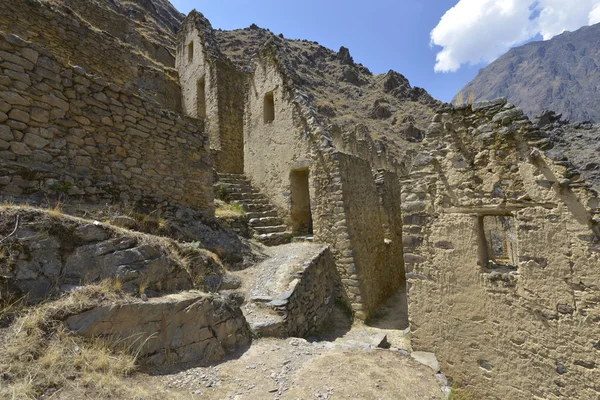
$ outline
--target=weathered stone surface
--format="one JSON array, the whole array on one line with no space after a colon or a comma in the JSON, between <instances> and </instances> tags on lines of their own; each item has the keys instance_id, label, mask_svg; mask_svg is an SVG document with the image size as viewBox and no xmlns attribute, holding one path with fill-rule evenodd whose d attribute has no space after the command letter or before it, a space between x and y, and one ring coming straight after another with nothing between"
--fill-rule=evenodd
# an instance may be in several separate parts
<instances>
[{"instance_id":1,"label":"weathered stone surface","mask_svg":"<svg viewBox=\"0 0 600 400\"><path fill-rule=\"evenodd\" d=\"M50 141L39 136L31 133L26 133L23 139L23 142L29 146L30 148L37 149L41 149L45 147L49 144L50 144Z\"/></svg>"},{"instance_id":2,"label":"weathered stone surface","mask_svg":"<svg viewBox=\"0 0 600 400\"><path fill-rule=\"evenodd\" d=\"M422 211L403 206L405 260L409 269L409 310L412 346L414 350L435 352L445 373L469 381L469 391L477 398L493 397L594 398L598 393L586 383L600 379L598 367L588 362L598 333L596 321L600 319L598 307L590 299L598 296L596 266L600 260L598 250L599 232L592 220L598 213L598 196L585 184L572 184L579 180L570 162L559 152L553 155L544 151L554 145L545 132L528 123L518 123L522 118L521 112L500 100L474 107L449 108L439 117L453 125L454 131L444 130L426 138L431 148L429 159L412 172L419 177L418 184L409 175L403 183L402 200L421 199ZM535 365L514 363L523 354L534 354ZM440 326L453 340L440 340ZM558 342L550 332L560 328L561 338Z\"/></svg>"},{"instance_id":3,"label":"weathered stone surface","mask_svg":"<svg viewBox=\"0 0 600 400\"><path fill-rule=\"evenodd\" d=\"M0 213L2 223L0 236L7 236L12 230L18 213L20 220L18 234L0 245L0 250L6 252L8 263L0 264L0 274L20 291L14 295L26 295L30 301L35 303L52 294L53 287L62 284L80 285L109 279L121 281L122 290L133 294L146 290L152 293L167 293L205 287L205 276L218 276L220 280L227 279L219 264L203 250L185 250L193 252L192 259L184 263L180 255L169 250L175 243L168 244L168 239L162 239L163 243L144 243L136 236L99 223L92 224L84 221L63 216L58 220L54 220L44 213L24 210L13 211L9 208ZM16 188L32 186L38 183L16 177L2 181ZM235 286L232 281L229 286Z\"/></svg>"},{"instance_id":4,"label":"weathered stone surface","mask_svg":"<svg viewBox=\"0 0 600 400\"><path fill-rule=\"evenodd\" d=\"M12 142L11 145L11 150L14 154L18 155L27 156L31 155L32 153L31 149L27 146L27 144L19 142Z\"/></svg>"},{"instance_id":5,"label":"weathered stone surface","mask_svg":"<svg viewBox=\"0 0 600 400\"><path fill-rule=\"evenodd\" d=\"M69 328L86 337L107 337L124 340L139 348L139 354L146 362L155 365L177 362L213 362L222 359L226 354L250 343L250 332L246 322L239 308L228 303L225 299L192 292L185 292L180 294L151 299L146 302L128 303L99 307L81 314L72 316L65 321Z\"/></svg>"},{"instance_id":6,"label":"weathered stone surface","mask_svg":"<svg viewBox=\"0 0 600 400\"><path fill-rule=\"evenodd\" d=\"M429 367L437 374L440 370L440 365L435 354L427 352L416 351L410 354L413 359L420 363Z\"/></svg>"}]
</instances>

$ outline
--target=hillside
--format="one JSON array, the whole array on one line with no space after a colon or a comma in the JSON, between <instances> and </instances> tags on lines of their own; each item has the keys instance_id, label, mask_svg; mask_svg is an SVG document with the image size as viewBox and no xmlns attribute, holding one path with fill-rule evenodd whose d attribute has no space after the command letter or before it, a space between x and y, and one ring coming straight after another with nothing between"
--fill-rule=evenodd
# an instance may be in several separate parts
<instances>
[{"instance_id":1,"label":"hillside","mask_svg":"<svg viewBox=\"0 0 600 400\"><path fill-rule=\"evenodd\" d=\"M465 99L473 92L476 101L488 100L500 97L505 97L523 110L531 117L545 110L552 110L563 114L563 118L573 121L600 121L600 24L584 27L574 32L566 32L547 41L530 43L513 49L480 71L476 78L463 88L462 94ZM452 100L456 103L459 94Z\"/></svg>"}]
</instances>

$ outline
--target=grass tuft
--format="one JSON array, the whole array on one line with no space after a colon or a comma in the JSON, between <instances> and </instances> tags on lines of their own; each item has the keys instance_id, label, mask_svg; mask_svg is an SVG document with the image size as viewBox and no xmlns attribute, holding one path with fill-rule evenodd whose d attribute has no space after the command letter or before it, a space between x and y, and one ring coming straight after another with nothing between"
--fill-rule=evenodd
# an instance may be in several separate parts
<instances>
[{"instance_id":1,"label":"grass tuft","mask_svg":"<svg viewBox=\"0 0 600 400\"><path fill-rule=\"evenodd\" d=\"M231 217L245 217L246 213L242 206L237 203L227 203L223 201L219 200L215 200L216 209L215 210L215 216L224 218Z\"/></svg>"}]
</instances>

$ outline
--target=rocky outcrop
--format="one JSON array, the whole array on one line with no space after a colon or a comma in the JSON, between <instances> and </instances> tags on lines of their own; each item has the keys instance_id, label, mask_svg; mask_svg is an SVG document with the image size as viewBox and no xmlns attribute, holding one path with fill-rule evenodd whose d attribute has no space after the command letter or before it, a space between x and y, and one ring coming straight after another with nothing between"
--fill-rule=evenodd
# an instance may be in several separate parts
<instances>
[{"instance_id":1,"label":"rocky outcrop","mask_svg":"<svg viewBox=\"0 0 600 400\"><path fill-rule=\"evenodd\" d=\"M54 215L38 210L17 207L0 210L0 237L7 237L0 245L0 252L3 261L0 265L0 279L13 289L13 293L2 293L2 297L12 295L26 295L30 302L38 302L56 293L57 289L76 290L77 286L108 279L114 280L123 291L151 296L195 288L217 291L222 285L224 272L220 264L211 253L188 246L180 245L170 239L153 237L119 229L98 222L86 221L64 215Z\"/></svg>"},{"instance_id":2,"label":"rocky outcrop","mask_svg":"<svg viewBox=\"0 0 600 400\"><path fill-rule=\"evenodd\" d=\"M138 350L140 355L145 362L154 365L162 365L166 363L183 363L187 362L202 363L220 361L226 354L250 343L250 332L240 309L223 298L194 292L187 292L143 301L128 302L112 305L104 305L66 319L65 324L72 330L85 337L104 337L123 342Z\"/></svg>"}]
</instances>

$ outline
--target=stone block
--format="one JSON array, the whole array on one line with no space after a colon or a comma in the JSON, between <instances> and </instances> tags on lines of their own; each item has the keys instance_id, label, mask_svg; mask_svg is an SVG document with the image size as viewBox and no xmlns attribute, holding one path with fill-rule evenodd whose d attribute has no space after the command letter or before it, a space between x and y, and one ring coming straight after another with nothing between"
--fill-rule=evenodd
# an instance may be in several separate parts
<instances>
[{"instance_id":1,"label":"stone block","mask_svg":"<svg viewBox=\"0 0 600 400\"><path fill-rule=\"evenodd\" d=\"M18 142L12 142L11 145L11 150L14 154L19 155L28 156L32 154L32 152L30 148L24 143Z\"/></svg>"},{"instance_id":2,"label":"stone block","mask_svg":"<svg viewBox=\"0 0 600 400\"><path fill-rule=\"evenodd\" d=\"M23 142L29 146L31 148L37 149L41 149L47 146L50 142L50 141L39 136L31 133L26 133L23 139Z\"/></svg>"},{"instance_id":3,"label":"stone block","mask_svg":"<svg viewBox=\"0 0 600 400\"><path fill-rule=\"evenodd\" d=\"M102 306L81 314L69 317L65 324L72 330L85 337L95 337L100 336L117 338L127 341L145 343L140 350L141 357L149 357L148 362L157 366L168 362L212 362L220 360L227 353L250 343L250 332L240 309L232 306L223 298L191 293L184 293L152 299L144 302L123 303L111 306ZM170 360L165 357L166 352L171 355Z\"/></svg>"}]
</instances>

